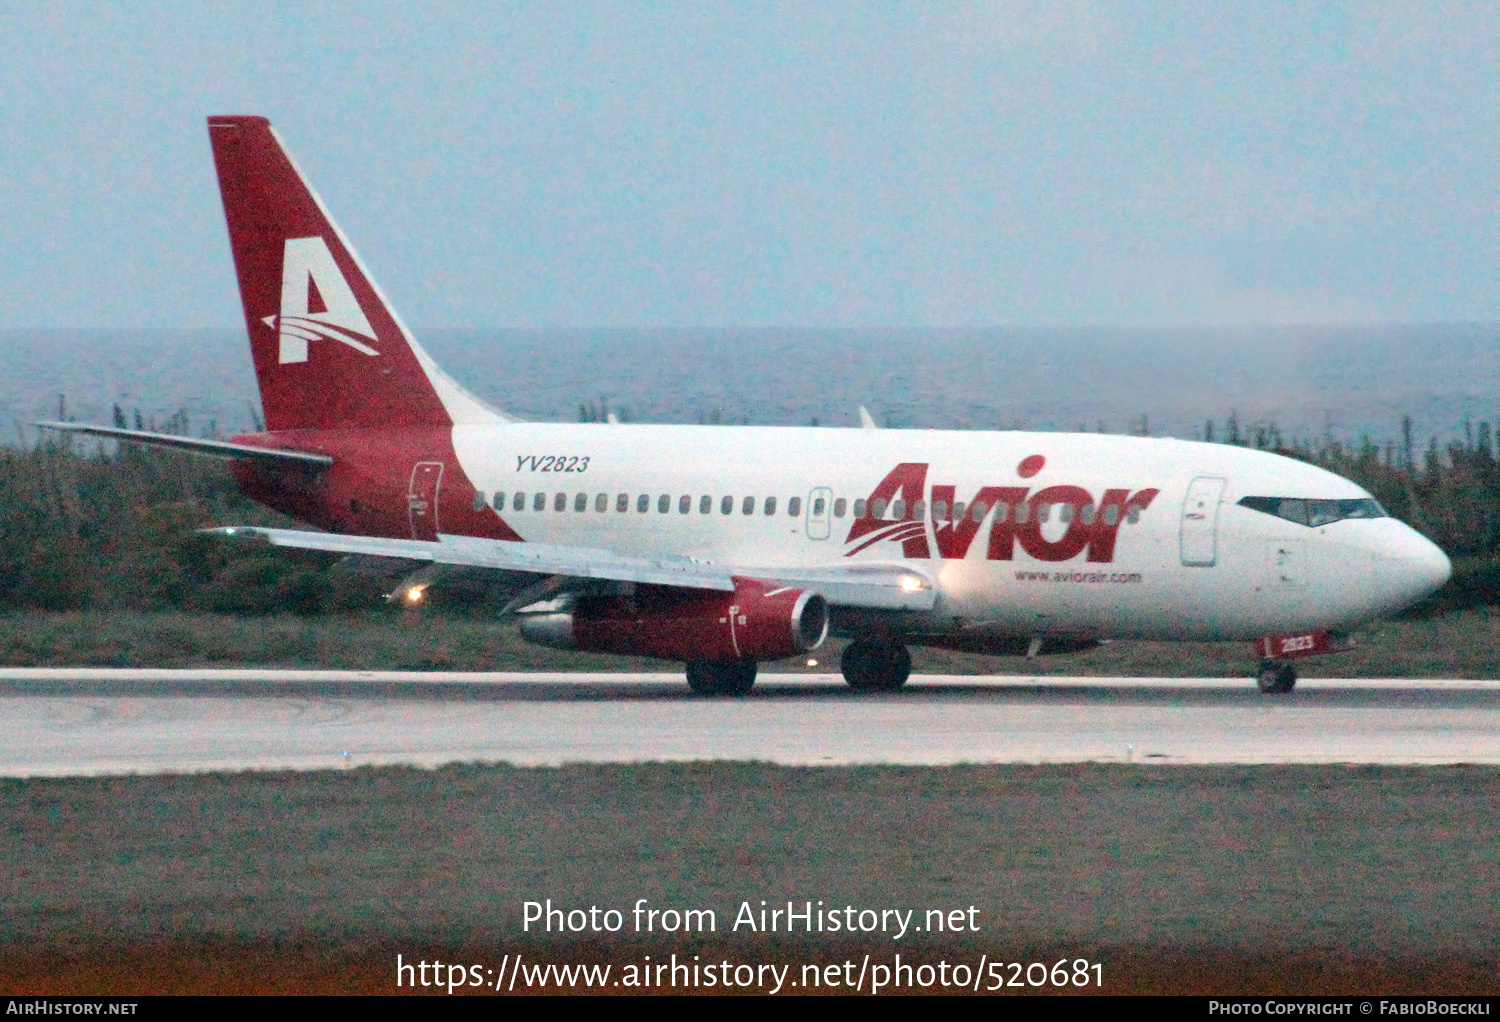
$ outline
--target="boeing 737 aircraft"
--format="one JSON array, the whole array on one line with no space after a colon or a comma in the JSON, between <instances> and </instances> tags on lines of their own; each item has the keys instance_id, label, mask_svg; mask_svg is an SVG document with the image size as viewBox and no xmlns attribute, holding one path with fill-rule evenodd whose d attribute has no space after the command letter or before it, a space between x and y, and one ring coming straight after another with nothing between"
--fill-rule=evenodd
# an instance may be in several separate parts
<instances>
[{"instance_id":1,"label":"boeing 737 aircraft","mask_svg":"<svg viewBox=\"0 0 1500 1022\"><path fill-rule=\"evenodd\" d=\"M1261 659L1258 684L1268 693L1292 690L1295 657L1340 649L1343 632L1429 595L1450 576L1446 556L1353 483L1308 464L1252 449L1177 440L1082 434L526 422L484 404L451 379L415 341L264 117L224 116L207 120L265 418L265 429L220 442L61 422L41 425L227 457L243 492L322 531L223 527L224 536L252 534L276 546L426 561L420 581L453 566L487 569L515 594L508 604L528 640L557 647L682 661L693 692L743 695L754 683L758 663L810 652L831 633L850 638L840 669L854 690L892 690L907 681L911 645L1014 655L1083 650L1104 639L1255 640Z\"/></svg>"}]
</instances>

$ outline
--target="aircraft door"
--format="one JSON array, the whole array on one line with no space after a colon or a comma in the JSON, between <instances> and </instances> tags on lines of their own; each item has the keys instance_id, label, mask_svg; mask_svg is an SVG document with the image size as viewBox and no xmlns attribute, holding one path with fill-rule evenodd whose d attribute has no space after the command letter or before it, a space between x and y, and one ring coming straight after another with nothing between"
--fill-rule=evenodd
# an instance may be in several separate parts
<instances>
[{"instance_id":1,"label":"aircraft door","mask_svg":"<svg viewBox=\"0 0 1500 1022\"><path fill-rule=\"evenodd\" d=\"M438 498L440 482L444 466L442 462L421 462L414 466L410 479L408 498L408 507L412 536L414 540L436 541L438 530Z\"/></svg>"},{"instance_id":2,"label":"aircraft door","mask_svg":"<svg viewBox=\"0 0 1500 1022\"><path fill-rule=\"evenodd\" d=\"M806 524L806 535L811 540L825 540L829 538L831 525L831 507L833 499L831 489L826 487L818 487L811 490L808 497Z\"/></svg>"},{"instance_id":3,"label":"aircraft door","mask_svg":"<svg viewBox=\"0 0 1500 1022\"><path fill-rule=\"evenodd\" d=\"M1222 477L1198 477L1192 481L1184 501L1180 526L1180 559L1183 566L1213 566L1216 562L1216 535L1220 501L1226 482Z\"/></svg>"}]
</instances>

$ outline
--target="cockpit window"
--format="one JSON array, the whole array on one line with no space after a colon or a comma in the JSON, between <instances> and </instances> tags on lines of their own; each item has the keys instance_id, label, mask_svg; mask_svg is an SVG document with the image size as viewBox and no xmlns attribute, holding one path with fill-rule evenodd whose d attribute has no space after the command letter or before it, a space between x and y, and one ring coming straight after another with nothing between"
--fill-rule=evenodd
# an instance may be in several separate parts
<instances>
[{"instance_id":1,"label":"cockpit window","mask_svg":"<svg viewBox=\"0 0 1500 1022\"><path fill-rule=\"evenodd\" d=\"M1362 519L1386 517L1388 513L1372 498L1348 499L1318 499L1247 496L1237 502L1242 506L1306 526L1315 527L1346 519Z\"/></svg>"}]
</instances>

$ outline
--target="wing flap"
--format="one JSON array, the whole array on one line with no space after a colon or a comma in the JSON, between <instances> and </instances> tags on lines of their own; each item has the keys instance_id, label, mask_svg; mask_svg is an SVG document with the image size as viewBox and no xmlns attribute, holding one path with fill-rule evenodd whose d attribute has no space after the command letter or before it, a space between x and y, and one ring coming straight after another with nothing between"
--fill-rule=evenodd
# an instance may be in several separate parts
<instances>
[{"instance_id":1,"label":"wing flap","mask_svg":"<svg viewBox=\"0 0 1500 1022\"><path fill-rule=\"evenodd\" d=\"M440 535L436 542L256 527L229 527L203 530L206 534L233 538L256 537L276 546L427 561L443 564L678 587L734 591L734 576L771 580L819 593L829 604L876 609L923 611L933 609L937 595L931 576L907 565L865 564L831 567L733 567L686 560L625 557L604 549L501 541L468 536Z\"/></svg>"},{"instance_id":2,"label":"wing flap","mask_svg":"<svg viewBox=\"0 0 1500 1022\"><path fill-rule=\"evenodd\" d=\"M936 590L932 578L924 571L905 565L883 564L854 564L849 566L792 568L782 567L750 567L733 569L735 574L776 581L817 592L832 605L889 610L928 611L936 605Z\"/></svg>"},{"instance_id":3,"label":"wing flap","mask_svg":"<svg viewBox=\"0 0 1500 1022\"><path fill-rule=\"evenodd\" d=\"M734 585L729 572L719 567L692 562L623 557L602 549L502 541L441 534L438 541L410 540L255 527L232 527L204 530L206 534L229 537L258 537L276 546L431 561L435 563L650 584L733 591Z\"/></svg>"}]
</instances>

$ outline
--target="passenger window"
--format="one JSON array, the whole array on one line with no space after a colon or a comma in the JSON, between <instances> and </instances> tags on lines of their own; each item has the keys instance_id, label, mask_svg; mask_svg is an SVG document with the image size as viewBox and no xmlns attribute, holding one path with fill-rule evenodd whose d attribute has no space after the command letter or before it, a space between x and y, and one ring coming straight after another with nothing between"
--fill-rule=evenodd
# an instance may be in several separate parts
<instances>
[{"instance_id":1,"label":"passenger window","mask_svg":"<svg viewBox=\"0 0 1500 1022\"><path fill-rule=\"evenodd\" d=\"M650 497L646 494L642 494L638 496L636 509L637 513L646 513L649 509Z\"/></svg>"},{"instance_id":2,"label":"passenger window","mask_svg":"<svg viewBox=\"0 0 1500 1022\"><path fill-rule=\"evenodd\" d=\"M1038 522L1045 523L1050 521L1051 505L1047 503L1043 503L1038 506L1036 510L1037 518Z\"/></svg>"},{"instance_id":3,"label":"passenger window","mask_svg":"<svg viewBox=\"0 0 1500 1022\"><path fill-rule=\"evenodd\" d=\"M595 508L596 512L607 512L609 500L607 494L601 493L595 497Z\"/></svg>"},{"instance_id":4,"label":"passenger window","mask_svg":"<svg viewBox=\"0 0 1500 1022\"><path fill-rule=\"evenodd\" d=\"M1138 522L1140 518L1140 507L1130 507L1125 520L1130 524L1134 524Z\"/></svg>"},{"instance_id":5,"label":"passenger window","mask_svg":"<svg viewBox=\"0 0 1500 1022\"><path fill-rule=\"evenodd\" d=\"M825 514L826 502L825 498L817 498L814 502L811 514L820 517Z\"/></svg>"},{"instance_id":6,"label":"passenger window","mask_svg":"<svg viewBox=\"0 0 1500 1022\"><path fill-rule=\"evenodd\" d=\"M534 494L533 503L533 509L539 512L545 510L546 500L544 493L539 492Z\"/></svg>"},{"instance_id":7,"label":"passenger window","mask_svg":"<svg viewBox=\"0 0 1500 1022\"><path fill-rule=\"evenodd\" d=\"M679 512L683 514L688 514L691 510L692 500L689 495L683 495L679 498L678 507Z\"/></svg>"},{"instance_id":8,"label":"passenger window","mask_svg":"<svg viewBox=\"0 0 1500 1022\"><path fill-rule=\"evenodd\" d=\"M776 511L777 501L776 497L767 497L764 502L764 514L768 516L774 515Z\"/></svg>"},{"instance_id":9,"label":"passenger window","mask_svg":"<svg viewBox=\"0 0 1500 1022\"><path fill-rule=\"evenodd\" d=\"M1030 504L1023 502L1019 502L1015 507L1014 521L1018 524L1023 524L1029 521L1031 509Z\"/></svg>"},{"instance_id":10,"label":"passenger window","mask_svg":"<svg viewBox=\"0 0 1500 1022\"><path fill-rule=\"evenodd\" d=\"M752 496L748 496L743 499L742 508L742 514L751 516L754 512L755 498Z\"/></svg>"},{"instance_id":11,"label":"passenger window","mask_svg":"<svg viewBox=\"0 0 1500 1022\"><path fill-rule=\"evenodd\" d=\"M867 502L862 497L854 500L853 511L853 515L856 519L865 517L867 509Z\"/></svg>"},{"instance_id":12,"label":"passenger window","mask_svg":"<svg viewBox=\"0 0 1500 1022\"><path fill-rule=\"evenodd\" d=\"M1120 515L1120 510L1118 505L1112 504L1105 507L1103 514L1103 519L1106 526L1113 527L1119 525Z\"/></svg>"},{"instance_id":13,"label":"passenger window","mask_svg":"<svg viewBox=\"0 0 1500 1022\"><path fill-rule=\"evenodd\" d=\"M906 516L907 507L906 502L899 498L891 502L890 509L893 518L897 520L903 520Z\"/></svg>"},{"instance_id":14,"label":"passenger window","mask_svg":"<svg viewBox=\"0 0 1500 1022\"><path fill-rule=\"evenodd\" d=\"M947 518L949 509L946 501L934 501L932 508L933 517L934 521L941 521Z\"/></svg>"},{"instance_id":15,"label":"passenger window","mask_svg":"<svg viewBox=\"0 0 1500 1022\"><path fill-rule=\"evenodd\" d=\"M699 505L699 514L710 514L712 511L712 497L705 495L700 498Z\"/></svg>"},{"instance_id":16,"label":"passenger window","mask_svg":"<svg viewBox=\"0 0 1500 1022\"><path fill-rule=\"evenodd\" d=\"M519 512L524 510L526 501L524 492L517 491L514 495L512 503L513 510Z\"/></svg>"},{"instance_id":17,"label":"passenger window","mask_svg":"<svg viewBox=\"0 0 1500 1022\"><path fill-rule=\"evenodd\" d=\"M574 512L583 512L587 510L588 502L588 495L585 493L579 493L575 495L574 506Z\"/></svg>"},{"instance_id":18,"label":"passenger window","mask_svg":"<svg viewBox=\"0 0 1500 1022\"><path fill-rule=\"evenodd\" d=\"M477 491L474 493L472 506L474 511L481 511L487 508L487 503L486 497L483 491Z\"/></svg>"},{"instance_id":19,"label":"passenger window","mask_svg":"<svg viewBox=\"0 0 1500 1022\"><path fill-rule=\"evenodd\" d=\"M554 511L561 512L566 510L567 504L567 498L565 493L555 493L553 505Z\"/></svg>"},{"instance_id":20,"label":"passenger window","mask_svg":"<svg viewBox=\"0 0 1500 1022\"><path fill-rule=\"evenodd\" d=\"M969 514L972 520L977 523L981 523L989 511L989 507L985 501L977 501L971 506Z\"/></svg>"},{"instance_id":21,"label":"passenger window","mask_svg":"<svg viewBox=\"0 0 1500 1022\"><path fill-rule=\"evenodd\" d=\"M720 507L720 511L722 515L732 515L734 500L732 496L724 496L721 500Z\"/></svg>"},{"instance_id":22,"label":"passenger window","mask_svg":"<svg viewBox=\"0 0 1500 1022\"><path fill-rule=\"evenodd\" d=\"M1084 505L1081 510L1081 516L1084 524L1090 526L1094 524L1096 516L1096 508L1090 503Z\"/></svg>"},{"instance_id":23,"label":"passenger window","mask_svg":"<svg viewBox=\"0 0 1500 1022\"><path fill-rule=\"evenodd\" d=\"M787 506L787 514L792 517L796 517L800 515L801 507L801 501L800 497L793 497L789 499Z\"/></svg>"},{"instance_id":24,"label":"passenger window","mask_svg":"<svg viewBox=\"0 0 1500 1022\"><path fill-rule=\"evenodd\" d=\"M1068 523L1072 520L1074 507L1069 503L1062 503L1058 505L1059 521L1063 523Z\"/></svg>"},{"instance_id":25,"label":"passenger window","mask_svg":"<svg viewBox=\"0 0 1500 1022\"><path fill-rule=\"evenodd\" d=\"M663 494L658 497L657 509L658 513L665 514L670 511L671 500L670 495Z\"/></svg>"},{"instance_id":26,"label":"passenger window","mask_svg":"<svg viewBox=\"0 0 1500 1022\"><path fill-rule=\"evenodd\" d=\"M845 516L847 503L845 498L838 498L834 500L833 509L833 515L837 518L841 518Z\"/></svg>"},{"instance_id":27,"label":"passenger window","mask_svg":"<svg viewBox=\"0 0 1500 1022\"><path fill-rule=\"evenodd\" d=\"M628 512L629 508L629 495L622 493L617 495L616 502L616 512L621 513Z\"/></svg>"},{"instance_id":28,"label":"passenger window","mask_svg":"<svg viewBox=\"0 0 1500 1022\"><path fill-rule=\"evenodd\" d=\"M887 501L882 498L877 498L871 502L870 509L870 516L875 519L880 519L884 518L887 505Z\"/></svg>"},{"instance_id":29,"label":"passenger window","mask_svg":"<svg viewBox=\"0 0 1500 1022\"><path fill-rule=\"evenodd\" d=\"M952 507L952 519L955 521L961 521L964 515L967 505L961 501L955 501Z\"/></svg>"},{"instance_id":30,"label":"passenger window","mask_svg":"<svg viewBox=\"0 0 1500 1022\"><path fill-rule=\"evenodd\" d=\"M924 517L926 508L925 501L921 500L913 501L911 512L911 517L919 520Z\"/></svg>"}]
</instances>

